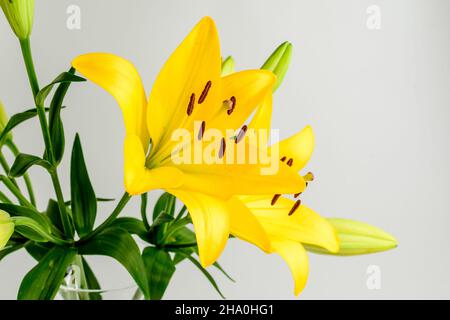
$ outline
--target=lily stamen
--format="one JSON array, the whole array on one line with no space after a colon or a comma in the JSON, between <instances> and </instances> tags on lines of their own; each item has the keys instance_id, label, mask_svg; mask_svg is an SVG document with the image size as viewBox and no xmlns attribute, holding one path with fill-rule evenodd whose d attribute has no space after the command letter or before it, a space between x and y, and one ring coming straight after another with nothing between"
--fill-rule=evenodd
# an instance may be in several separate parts
<instances>
[{"instance_id":1,"label":"lily stamen","mask_svg":"<svg viewBox=\"0 0 450 320\"><path fill-rule=\"evenodd\" d=\"M198 133L198 140L202 140L203 137L205 132L206 123L207 122L203 121L202 122L200 129Z\"/></svg>"},{"instance_id":2,"label":"lily stamen","mask_svg":"<svg viewBox=\"0 0 450 320\"><path fill-rule=\"evenodd\" d=\"M301 204L301 200L297 200L296 202L291 209L288 215L290 216L294 214L297 209L298 209Z\"/></svg>"},{"instance_id":3,"label":"lily stamen","mask_svg":"<svg viewBox=\"0 0 450 320\"><path fill-rule=\"evenodd\" d=\"M314 181L315 177L313 173L311 172L309 172L303 177L305 181L310 182Z\"/></svg>"},{"instance_id":4,"label":"lily stamen","mask_svg":"<svg viewBox=\"0 0 450 320\"><path fill-rule=\"evenodd\" d=\"M240 130L238 134L235 138L235 142L236 144L240 142L245 136L248 129L247 125L244 125Z\"/></svg>"},{"instance_id":5,"label":"lily stamen","mask_svg":"<svg viewBox=\"0 0 450 320\"><path fill-rule=\"evenodd\" d=\"M284 156L280 159L281 162L285 162L287 158L288 157Z\"/></svg>"},{"instance_id":6,"label":"lily stamen","mask_svg":"<svg viewBox=\"0 0 450 320\"><path fill-rule=\"evenodd\" d=\"M235 108L236 104L236 99L233 95L229 100L227 100L226 99L228 108L227 113L229 115L231 115Z\"/></svg>"},{"instance_id":7,"label":"lily stamen","mask_svg":"<svg viewBox=\"0 0 450 320\"><path fill-rule=\"evenodd\" d=\"M299 197L302 193L301 191L300 193L294 194L294 197L295 199Z\"/></svg>"},{"instance_id":8,"label":"lily stamen","mask_svg":"<svg viewBox=\"0 0 450 320\"><path fill-rule=\"evenodd\" d=\"M281 194L275 194L271 201L271 204L272 206L276 204L277 200L280 198Z\"/></svg>"},{"instance_id":9,"label":"lily stamen","mask_svg":"<svg viewBox=\"0 0 450 320\"><path fill-rule=\"evenodd\" d=\"M211 87L212 83L211 81L208 81L206 84L204 89L199 98L198 103L198 104L202 104L205 100Z\"/></svg>"},{"instance_id":10,"label":"lily stamen","mask_svg":"<svg viewBox=\"0 0 450 320\"><path fill-rule=\"evenodd\" d=\"M287 161L287 165L290 167L292 167L293 163L293 159L291 158Z\"/></svg>"},{"instance_id":11,"label":"lily stamen","mask_svg":"<svg viewBox=\"0 0 450 320\"><path fill-rule=\"evenodd\" d=\"M226 143L224 138L222 138L221 143L221 145L219 153L219 157L221 160L224 156L226 149Z\"/></svg>"},{"instance_id":12,"label":"lily stamen","mask_svg":"<svg viewBox=\"0 0 450 320\"><path fill-rule=\"evenodd\" d=\"M187 110L187 114L189 117L192 113L194 108L195 100L195 93L192 93L190 97L190 98Z\"/></svg>"}]
</instances>

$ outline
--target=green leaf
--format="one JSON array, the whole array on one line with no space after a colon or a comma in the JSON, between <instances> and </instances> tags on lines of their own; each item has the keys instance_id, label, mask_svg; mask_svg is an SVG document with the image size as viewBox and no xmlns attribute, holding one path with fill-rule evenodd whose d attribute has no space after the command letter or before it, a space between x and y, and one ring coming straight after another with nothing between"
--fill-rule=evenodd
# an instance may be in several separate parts
<instances>
[{"instance_id":1,"label":"green leaf","mask_svg":"<svg viewBox=\"0 0 450 320\"><path fill-rule=\"evenodd\" d=\"M76 255L76 250L72 248L65 248L57 246L50 250L39 262L25 277L22 282L19 289L18 296L18 300L50 300L54 298L57 293L66 273L67 268L73 261Z\"/></svg>"},{"instance_id":2,"label":"green leaf","mask_svg":"<svg viewBox=\"0 0 450 320\"><path fill-rule=\"evenodd\" d=\"M53 225L61 231L63 228L59 208L57 201L53 200L54 199L49 199L49 201L47 205L46 214L49 218Z\"/></svg>"},{"instance_id":3,"label":"green leaf","mask_svg":"<svg viewBox=\"0 0 450 320\"><path fill-rule=\"evenodd\" d=\"M154 207L153 214L153 221L155 221L158 216L164 212L165 213L172 216L174 215L175 206L175 202L176 198L172 195L166 192L159 197Z\"/></svg>"},{"instance_id":4,"label":"green leaf","mask_svg":"<svg viewBox=\"0 0 450 320\"><path fill-rule=\"evenodd\" d=\"M7 256L21 249L25 246L25 243L15 243L15 242L10 240L4 248L0 250L0 261Z\"/></svg>"},{"instance_id":5,"label":"green leaf","mask_svg":"<svg viewBox=\"0 0 450 320\"><path fill-rule=\"evenodd\" d=\"M177 254L179 252L180 254L185 256L185 258L191 261L205 276L212 285L214 288L223 299L227 299L225 297L220 290L216 282L212 276L206 269L202 267L199 261L190 255L185 254L183 251L177 250L176 249Z\"/></svg>"},{"instance_id":6,"label":"green leaf","mask_svg":"<svg viewBox=\"0 0 450 320\"><path fill-rule=\"evenodd\" d=\"M85 274L87 285L89 290L101 290L100 284L93 271L89 265L85 258L82 258L83 269ZM102 300L102 296L100 292L90 292L89 294L90 300Z\"/></svg>"},{"instance_id":7,"label":"green leaf","mask_svg":"<svg viewBox=\"0 0 450 320\"><path fill-rule=\"evenodd\" d=\"M51 223L49 219L46 215L41 214L29 208L17 205L11 204L0 203L0 210L4 210L12 216L21 216L28 217L34 220L40 224L40 225L44 226L46 231L50 234L52 229L51 227Z\"/></svg>"},{"instance_id":8,"label":"green leaf","mask_svg":"<svg viewBox=\"0 0 450 320\"><path fill-rule=\"evenodd\" d=\"M87 242L79 247L79 253L82 255L102 255L112 257L123 265L134 279L146 298L149 298L149 291L147 278L144 264L138 247L131 235L124 229L116 227L110 227Z\"/></svg>"},{"instance_id":9,"label":"green leaf","mask_svg":"<svg viewBox=\"0 0 450 320\"><path fill-rule=\"evenodd\" d=\"M62 160L64 152L65 146L65 141L64 130L62 121L61 116L61 111L63 102L66 94L72 82L64 82L59 84L52 99L50 106L49 117L49 129L52 142L54 157L57 164ZM68 72L74 75L75 71L72 67Z\"/></svg>"},{"instance_id":10,"label":"green leaf","mask_svg":"<svg viewBox=\"0 0 450 320\"><path fill-rule=\"evenodd\" d=\"M55 245L51 243L28 243L25 248L28 253L37 261L39 261L51 250L55 247Z\"/></svg>"},{"instance_id":11,"label":"green leaf","mask_svg":"<svg viewBox=\"0 0 450 320\"><path fill-rule=\"evenodd\" d=\"M148 280L149 282L150 298L153 300L160 300L163 296L174 273L176 268L169 254L164 250L153 247L149 247L144 250L142 255L146 267Z\"/></svg>"},{"instance_id":12,"label":"green leaf","mask_svg":"<svg viewBox=\"0 0 450 320\"><path fill-rule=\"evenodd\" d=\"M71 162L71 171L70 175L71 181L71 200L72 202L71 207L75 226L79 236L82 237L92 231L95 221L97 210L97 203L96 196L90 181L85 162L79 136L77 133L73 146Z\"/></svg>"},{"instance_id":13,"label":"green leaf","mask_svg":"<svg viewBox=\"0 0 450 320\"><path fill-rule=\"evenodd\" d=\"M16 158L10 170L9 175L11 177L19 177L25 174L26 172L31 166L36 165L40 166L46 169L47 170L51 170L52 166L49 162L40 158L36 156L25 154L19 154Z\"/></svg>"},{"instance_id":14,"label":"green leaf","mask_svg":"<svg viewBox=\"0 0 450 320\"><path fill-rule=\"evenodd\" d=\"M36 96L36 105L43 105L45 101L45 100L51 91L54 85L61 83L76 82L82 82L87 80L83 78L78 76L77 76L72 73L68 72L63 72L57 77L49 84L41 89Z\"/></svg>"},{"instance_id":15,"label":"green leaf","mask_svg":"<svg viewBox=\"0 0 450 320\"><path fill-rule=\"evenodd\" d=\"M123 217L116 219L112 224L112 226L118 227L127 230L130 234L134 234L139 236L142 240L147 241L149 240L149 235L142 221L138 219L130 217Z\"/></svg>"},{"instance_id":16,"label":"green leaf","mask_svg":"<svg viewBox=\"0 0 450 320\"><path fill-rule=\"evenodd\" d=\"M0 134L0 145L4 143L9 132L17 126L23 122L37 116L37 110L34 108L18 113L14 114L9 120L8 122ZM45 107L45 111L49 111L49 109Z\"/></svg>"}]
</instances>

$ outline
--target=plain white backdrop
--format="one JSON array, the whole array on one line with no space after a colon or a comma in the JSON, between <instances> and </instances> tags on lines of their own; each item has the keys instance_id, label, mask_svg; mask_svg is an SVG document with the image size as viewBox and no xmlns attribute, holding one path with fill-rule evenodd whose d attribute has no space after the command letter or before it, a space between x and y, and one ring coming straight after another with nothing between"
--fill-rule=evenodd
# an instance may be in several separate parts
<instances>
[{"instance_id":1,"label":"plain white backdrop","mask_svg":"<svg viewBox=\"0 0 450 320\"><path fill-rule=\"evenodd\" d=\"M111 52L125 57L133 62L140 72L148 93L157 73L167 57L202 16L209 15L215 19L220 33L223 55L234 55L239 69L258 68L279 43L289 39L294 45L293 61L282 88L276 93L273 127L280 129L281 138L288 137L310 123L316 133L316 150L308 168L318 177L304 196L304 202L325 216L354 218L379 226L397 237L400 245L396 250L375 255L346 258L310 255L310 279L301 299L334 299L449 298L450 262L448 249L450 218L449 188L450 100L450 2L445 0L344 0L298 1L229 0L225 1L139 0L36 0L36 16L32 42L38 75L42 84L50 81L59 73L69 68L71 59L79 54L95 51ZM122 148L124 129L120 111L112 97L94 84L72 85L63 114L69 152L76 132L80 133L93 184L99 197L119 197L122 193ZM251 245L232 239L220 260L221 264L238 281L234 284L212 269L226 297L233 299L294 299L291 275L283 260L277 256L264 254ZM0 22L0 97L10 114L33 107L18 44L2 16ZM181 263L165 296L170 299L215 299L219 297L203 276L189 263ZM35 263L24 251L4 259L0 264L0 299L14 299L21 279ZM132 281L122 267L106 259L90 259L105 287L127 286ZM43 149L37 120L31 120L13 133L23 152L41 155ZM39 168L33 168L30 173L35 181L40 208L44 208L49 196L54 196L48 177ZM67 7L74 4L81 9L81 29L67 29ZM368 7L377 5L381 13L381 29L367 28ZM366 286L372 265L381 271L381 288L373 291ZM66 198L69 194L68 151L60 171ZM100 204L99 221L106 217L114 204ZM125 215L138 216L138 202L134 201L126 210Z\"/></svg>"}]
</instances>

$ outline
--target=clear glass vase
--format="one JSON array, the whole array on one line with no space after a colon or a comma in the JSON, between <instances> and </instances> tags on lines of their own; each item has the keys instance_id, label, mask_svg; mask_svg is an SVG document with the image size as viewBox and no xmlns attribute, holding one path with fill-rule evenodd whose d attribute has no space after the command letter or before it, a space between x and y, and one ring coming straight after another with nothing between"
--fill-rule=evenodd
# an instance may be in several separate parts
<instances>
[{"instance_id":1,"label":"clear glass vase","mask_svg":"<svg viewBox=\"0 0 450 320\"><path fill-rule=\"evenodd\" d=\"M81 256L77 256L72 263L67 269L62 285L60 286L58 294L56 298L58 300L138 300L141 298L140 291L137 286L137 285L131 282L129 285L118 285L115 287L114 285L110 285L101 289L92 289L92 285L93 283L91 270L85 270Z\"/></svg>"}]
</instances>

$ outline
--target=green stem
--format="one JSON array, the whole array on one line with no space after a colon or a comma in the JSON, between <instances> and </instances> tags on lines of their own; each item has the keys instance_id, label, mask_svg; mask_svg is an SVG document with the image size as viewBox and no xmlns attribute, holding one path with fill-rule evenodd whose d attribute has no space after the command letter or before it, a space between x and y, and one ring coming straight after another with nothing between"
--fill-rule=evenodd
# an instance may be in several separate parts
<instances>
[{"instance_id":1,"label":"green stem","mask_svg":"<svg viewBox=\"0 0 450 320\"><path fill-rule=\"evenodd\" d=\"M7 161L4 156L2 151L0 149L0 163L6 175L8 176L10 171L10 167ZM19 187L15 179L14 178L10 178L11 181L18 189Z\"/></svg>"},{"instance_id":2,"label":"green stem","mask_svg":"<svg viewBox=\"0 0 450 320\"><path fill-rule=\"evenodd\" d=\"M21 49L28 76L34 99L36 100L36 97L39 91L39 86L37 77L34 66L29 39L20 40ZM36 107L38 115L45 144L46 149L46 153L51 163L53 163L53 150L51 141L50 134L45 112L45 109L43 105L37 104Z\"/></svg>"},{"instance_id":3,"label":"green stem","mask_svg":"<svg viewBox=\"0 0 450 320\"><path fill-rule=\"evenodd\" d=\"M112 223L119 215L131 198L129 194L125 192L116 207L111 214L102 224L89 234L85 237L79 240L80 244L81 243L85 242L94 237L98 234L100 233Z\"/></svg>"},{"instance_id":4,"label":"green stem","mask_svg":"<svg viewBox=\"0 0 450 320\"><path fill-rule=\"evenodd\" d=\"M175 219L175 221L179 220L183 216L187 209L186 205L183 205L183 206L177 215Z\"/></svg>"},{"instance_id":5,"label":"green stem","mask_svg":"<svg viewBox=\"0 0 450 320\"><path fill-rule=\"evenodd\" d=\"M31 180L27 172L23 176L23 177L31 203L35 206L36 206L36 202L33 188ZM6 144L11 151L16 158L20 152L19 150L13 141L9 140L7 140Z\"/></svg>"},{"instance_id":6,"label":"green stem","mask_svg":"<svg viewBox=\"0 0 450 320\"><path fill-rule=\"evenodd\" d=\"M3 175L0 175L0 179L16 198L18 199L21 204L35 211L36 211L36 208L26 199L18 188L12 183L11 179Z\"/></svg>"},{"instance_id":7,"label":"green stem","mask_svg":"<svg viewBox=\"0 0 450 320\"><path fill-rule=\"evenodd\" d=\"M148 231L150 229L150 225L147 218L147 209L148 195L149 194L145 193L141 195L141 205L140 212L141 210L141 215L144 225Z\"/></svg>"},{"instance_id":8,"label":"green stem","mask_svg":"<svg viewBox=\"0 0 450 320\"><path fill-rule=\"evenodd\" d=\"M58 206L63 227L65 235L68 237L73 237L74 232L71 224L69 219L69 215L67 211L67 207L66 207L62 190L58 176L56 167L50 173L51 177L54 187L57 199Z\"/></svg>"},{"instance_id":9,"label":"green stem","mask_svg":"<svg viewBox=\"0 0 450 320\"><path fill-rule=\"evenodd\" d=\"M6 203L10 204L14 203L1 191L0 192L0 200L2 203Z\"/></svg>"}]
</instances>

